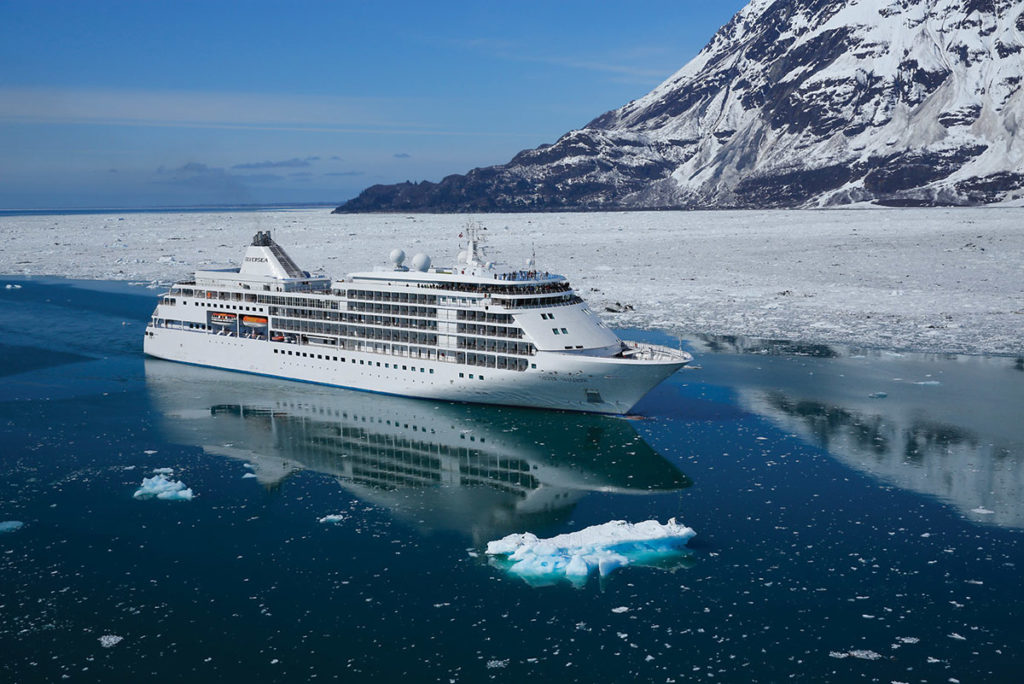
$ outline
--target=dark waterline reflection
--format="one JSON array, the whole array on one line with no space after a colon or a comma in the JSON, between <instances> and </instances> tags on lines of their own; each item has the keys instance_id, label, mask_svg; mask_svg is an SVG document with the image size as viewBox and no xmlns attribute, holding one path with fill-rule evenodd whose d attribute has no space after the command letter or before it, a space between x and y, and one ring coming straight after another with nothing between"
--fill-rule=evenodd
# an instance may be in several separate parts
<instances>
[{"instance_id":1,"label":"dark waterline reflection","mask_svg":"<svg viewBox=\"0 0 1024 684\"><path fill-rule=\"evenodd\" d=\"M327 388L147 359L145 365L147 390L155 407L161 412L168 440L199 446L207 453L246 462L260 484L275 490L286 477L302 469L337 477L338 484L361 500L379 505L429 531L445 529L467 534L477 546L515 531L551 529L568 518L579 499L589 492L643 495L681 490L692 485L688 478L645 443L628 421L601 416L431 402Z\"/></svg>"}]
</instances>

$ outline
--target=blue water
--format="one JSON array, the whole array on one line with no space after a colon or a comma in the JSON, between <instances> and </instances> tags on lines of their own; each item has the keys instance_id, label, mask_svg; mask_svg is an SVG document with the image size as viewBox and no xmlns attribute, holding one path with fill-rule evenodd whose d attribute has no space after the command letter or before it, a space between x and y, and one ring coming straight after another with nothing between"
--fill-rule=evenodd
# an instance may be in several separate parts
<instances>
[{"instance_id":1,"label":"blue water","mask_svg":"<svg viewBox=\"0 0 1024 684\"><path fill-rule=\"evenodd\" d=\"M156 292L114 283L0 279L0 402L0 520L25 523L0 535L0 680L13 682L237 680L276 681L722 681L1018 681L1024 664L1020 580L1024 518L1024 373L1017 359L922 356L722 338L687 340L701 369L680 372L643 400L635 420L446 404L381 397L143 359L140 338ZM522 530L548 536L618 519L633 521L674 517L698 531L688 553L660 567L628 567L577 588L565 582L537 588L506 574L481 553L488 540ZM133 499L143 477L164 466L196 493L190 503ZM122 637L105 649L101 636Z\"/></svg>"}]
</instances>

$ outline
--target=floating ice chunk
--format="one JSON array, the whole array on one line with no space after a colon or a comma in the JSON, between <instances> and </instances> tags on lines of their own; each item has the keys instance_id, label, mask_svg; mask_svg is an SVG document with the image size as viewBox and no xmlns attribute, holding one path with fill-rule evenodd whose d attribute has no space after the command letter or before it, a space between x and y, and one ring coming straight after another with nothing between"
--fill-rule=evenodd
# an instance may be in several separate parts
<instances>
[{"instance_id":1,"label":"floating ice chunk","mask_svg":"<svg viewBox=\"0 0 1024 684\"><path fill-rule=\"evenodd\" d=\"M650 565L684 553L684 547L695 534L693 530L671 519L665 524L650 520L634 524L623 521L614 521L546 539L540 539L531 533L513 534L487 544L486 553L490 556L503 556L496 563L532 584L548 584L564 578L581 585L596 568L601 577L625 565Z\"/></svg>"},{"instance_id":2,"label":"floating ice chunk","mask_svg":"<svg viewBox=\"0 0 1024 684\"><path fill-rule=\"evenodd\" d=\"M878 392L874 392L868 395L869 398L876 399L886 398L888 395L886 392L880 391Z\"/></svg>"},{"instance_id":3,"label":"floating ice chunk","mask_svg":"<svg viewBox=\"0 0 1024 684\"><path fill-rule=\"evenodd\" d=\"M110 648L122 641L123 637L116 635L104 635L99 638L100 643L103 648Z\"/></svg>"},{"instance_id":4,"label":"floating ice chunk","mask_svg":"<svg viewBox=\"0 0 1024 684\"><path fill-rule=\"evenodd\" d=\"M257 477L256 473L248 472L242 475L242 479L246 479L255 478Z\"/></svg>"},{"instance_id":5,"label":"floating ice chunk","mask_svg":"<svg viewBox=\"0 0 1024 684\"><path fill-rule=\"evenodd\" d=\"M329 514L319 519L319 523L337 523L345 521L348 517L344 514Z\"/></svg>"},{"instance_id":6,"label":"floating ice chunk","mask_svg":"<svg viewBox=\"0 0 1024 684\"><path fill-rule=\"evenodd\" d=\"M191 501L193 497L193 491L180 481L169 480L163 472L158 472L152 478L144 478L140 487L133 495L135 499L146 499L155 498L163 500L184 501ZM158 471L168 471L171 469L158 469Z\"/></svg>"},{"instance_id":7,"label":"floating ice chunk","mask_svg":"<svg viewBox=\"0 0 1024 684\"><path fill-rule=\"evenodd\" d=\"M994 511L985 508L981 506L973 509L969 512L981 515L993 515Z\"/></svg>"},{"instance_id":8,"label":"floating ice chunk","mask_svg":"<svg viewBox=\"0 0 1024 684\"><path fill-rule=\"evenodd\" d=\"M156 468L151 471L155 474L167 475L168 476L173 475L173 468Z\"/></svg>"},{"instance_id":9,"label":"floating ice chunk","mask_svg":"<svg viewBox=\"0 0 1024 684\"><path fill-rule=\"evenodd\" d=\"M15 532L25 525L22 521L10 520L8 521L0 521L0 533Z\"/></svg>"}]
</instances>

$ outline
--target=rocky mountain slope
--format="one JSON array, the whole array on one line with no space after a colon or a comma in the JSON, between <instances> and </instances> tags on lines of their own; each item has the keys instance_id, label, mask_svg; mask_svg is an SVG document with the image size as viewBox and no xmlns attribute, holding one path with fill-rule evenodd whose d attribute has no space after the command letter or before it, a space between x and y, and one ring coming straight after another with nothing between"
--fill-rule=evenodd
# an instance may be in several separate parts
<instances>
[{"instance_id":1,"label":"rocky mountain slope","mask_svg":"<svg viewBox=\"0 0 1024 684\"><path fill-rule=\"evenodd\" d=\"M703 207L815 207L868 201L894 205L983 204L1024 197L1024 93L1024 4L1019 0L754 0L725 25L693 60L650 93L563 136L556 143L521 152L505 165L477 169L441 181L373 186L335 211L507 211L643 209Z\"/></svg>"}]
</instances>

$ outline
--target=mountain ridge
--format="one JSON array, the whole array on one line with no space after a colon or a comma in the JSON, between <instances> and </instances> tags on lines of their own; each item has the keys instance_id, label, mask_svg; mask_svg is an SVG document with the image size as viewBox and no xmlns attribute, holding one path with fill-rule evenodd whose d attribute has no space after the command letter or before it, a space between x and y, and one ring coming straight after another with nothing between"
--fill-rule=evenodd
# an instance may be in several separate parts
<instances>
[{"instance_id":1,"label":"mountain ridge","mask_svg":"<svg viewBox=\"0 0 1024 684\"><path fill-rule=\"evenodd\" d=\"M886 205L966 205L999 202L1024 196L1024 142L1017 133L1024 116L1024 6L1011 0L753 0L720 29L694 59L644 96L599 116L548 145L521 151L507 163L449 176L441 181L373 186L334 211L506 211L818 207L868 202Z\"/></svg>"}]
</instances>

